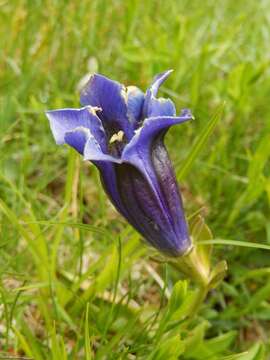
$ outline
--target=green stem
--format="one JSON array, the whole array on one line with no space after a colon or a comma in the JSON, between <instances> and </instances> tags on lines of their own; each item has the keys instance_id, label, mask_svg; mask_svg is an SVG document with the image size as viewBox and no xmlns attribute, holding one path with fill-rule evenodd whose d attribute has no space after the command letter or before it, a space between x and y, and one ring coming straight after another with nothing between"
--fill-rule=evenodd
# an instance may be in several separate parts
<instances>
[{"instance_id":1,"label":"green stem","mask_svg":"<svg viewBox=\"0 0 270 360\"><path fill-rule=\"evenodd\" d=\"M196 247L194 247L185 255L172 262L172 265L185 275L187 278L191 279L196 283L198 287L195 295L193 303L190 308L188 314L188 322L195 317L198 312L208 293L211 276L210 266L202 259Z\"/></svg>"},{"instance_id":2,"label":"green stem","mask_svg":"<svg viewBox=\"0 0 270 360\"><path fill-rule=\"evenodd\" d=\"M179 258L175 261L171 261L171 264L188 278L189 278L195 281L199 286L203 288L207 288L209 283L210 269L201 259L195 247L189 253Z\"/></svg>"}]
</instances>

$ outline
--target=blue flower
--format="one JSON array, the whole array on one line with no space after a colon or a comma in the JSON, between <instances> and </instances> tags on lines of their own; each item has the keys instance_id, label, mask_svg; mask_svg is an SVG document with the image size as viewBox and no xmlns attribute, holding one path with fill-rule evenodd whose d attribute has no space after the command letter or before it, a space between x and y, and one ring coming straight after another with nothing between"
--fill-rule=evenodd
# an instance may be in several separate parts
<instances>
[{"instance_id":1,"label":"blue flower","mask_svg":"<svg viewBox=\"0 0 270 360\"><path fill-rule=\"evenodd\" d=\"M67 144L77 150L86 160L90 160L99 170L103 186L113 205L146 240L150 244L163 253L170 256L180 256L188 252L191 247L191 243L183 209L181 197L172 166L163 141L167 130L173 125L180 124L193 118L189 110L184 110L177 117L174 103L169 99L157 98L158 89L172 71L168 71L156 76L153 82L145 94L138 88L134 86L126 87L99 74L94 74L81 92L80 100L83 107L79 109L64 109L49 111L46 114L49 120L53 135L57 144Z\"/></svg>"}]
</instances>

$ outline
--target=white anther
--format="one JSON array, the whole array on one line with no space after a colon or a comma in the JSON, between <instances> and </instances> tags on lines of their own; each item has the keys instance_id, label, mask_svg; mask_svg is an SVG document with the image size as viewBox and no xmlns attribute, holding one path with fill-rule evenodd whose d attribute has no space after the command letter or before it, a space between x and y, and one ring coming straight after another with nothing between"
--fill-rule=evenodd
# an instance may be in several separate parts
<instances>
[{"instance_id":1,"label":"white anther","mask_svg":"<svg viewBox=\"0 0 270 360\"><path fill-rule=\"evenodd\" d=\"M109 141L110 145L111 144L117 141L120 142L122 141L124 136L124 132L121 130L117 133L112 135L111 139Z\"/></svg>"}]
</instances>

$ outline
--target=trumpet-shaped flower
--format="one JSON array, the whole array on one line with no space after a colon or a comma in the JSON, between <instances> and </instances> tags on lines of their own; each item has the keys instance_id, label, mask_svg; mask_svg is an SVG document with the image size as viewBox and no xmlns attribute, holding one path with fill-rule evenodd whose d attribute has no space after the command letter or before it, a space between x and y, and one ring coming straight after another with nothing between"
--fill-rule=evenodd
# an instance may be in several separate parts
<instances>
[{"instance_id":1,"label":"trumpet-shaped flower","mask_svg":"<svg viewBox=\"0 0 270 360\"><path fill-rule=\"evenodd\" d=\"M173 125L180 124L193 118L189 110L184 110L177 116L174 104L170 99L158 98L157 93L160 86L172 71L168 71L156 76L153 82L145 94L138 88L134 86L127 87L98 74L94 74L81 92L80 100L83 107L79 109L60 109L46 112L54 138L57 144L67 144L77 150L87 160L91 161L99 170L102 184L113 205L146 240L150 244L163 253L170 256L179 256L185 254L191 247L191 243L183 209L181 197L172 166L163 141L167 130Z\"/></svg>"}]
</instances>

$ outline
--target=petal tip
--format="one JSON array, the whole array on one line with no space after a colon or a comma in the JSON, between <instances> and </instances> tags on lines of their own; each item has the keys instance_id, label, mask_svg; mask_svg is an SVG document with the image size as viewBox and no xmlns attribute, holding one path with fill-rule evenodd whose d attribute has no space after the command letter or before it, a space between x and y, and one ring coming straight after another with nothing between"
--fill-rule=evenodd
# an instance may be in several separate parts
<instances>
[{"instance_id":1,"label":"petal tip","mask_svg":"<svg viewBox=\"0 0 270 360\"><path fill-rule=\"evenodd\" d=\"M174 71L174 70L175 69L168 69L168 70L164 72L169 75Z\"/></svg>"},{"instance_id":2,"label":"petal tip","mask_svg":"<svg viewBox=\"0 0 270 360\"><path fill-rule=\"evenodd\" d=\"M58 110L47 110L44 112L49 122L49 125L54 139L56 144L58 145L62 145L65 143L64 139L64 135L59 130L57 127L57 125L53 115Z\"/></svg>"},{"instance_id":3,"label":"petal tip","mask_svg":"<svg viewBox=\"0 0 270 360\"><path fill-rule=\"evenodd\" d=\"M192 113L190 109L186 108L184 109L182 109L180 115L180 117L182 117L186 118L190 120L195 120L195 118Z\"/></svg>"},{"instance_id":4,"label":"petal tip","mask_svg":"<svg viewBox=\"0 0 270 360\"><path fill-rule=\"evenodd\" d=\"M44 111L44 112L48 120L51 121L52 120L51 115L54 111L55 110L48 110Z\"/></svg>"},{"instance_id":5,"label":"petal tip","mask_svg":"<svg viewBox=\"0 0 270 360\"><path fill-rule=\"evenodd\" d=\"M161 84L165 81L174 70L172 69L168 69L170 70L167 70L163 72L156 75L154 79L153 83L154 87L156 84L157 89L159 88Z\"/></svg>"}]
</instances>

